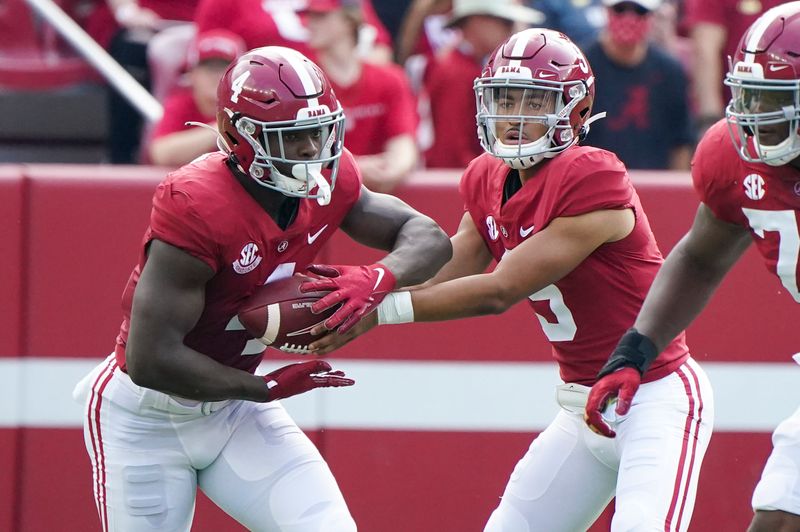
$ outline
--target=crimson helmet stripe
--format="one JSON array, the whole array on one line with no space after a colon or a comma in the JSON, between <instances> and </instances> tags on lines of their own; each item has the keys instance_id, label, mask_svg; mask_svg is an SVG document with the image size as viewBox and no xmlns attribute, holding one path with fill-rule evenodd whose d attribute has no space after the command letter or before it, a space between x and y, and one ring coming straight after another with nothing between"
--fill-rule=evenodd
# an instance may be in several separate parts
<instances>
[{"instance_id":1,"label":"crimson helmet stripe","mask_svg":"<svg viewBox=\"0 0 800 532\"><path fill-rule=\"evenodd\" d=\"M303 55L291 49L287 49L282 55L290 65L297 76L304 90L305 94L316 94L318 91L314 82L309 73L309 69ZM309 107L315 107L319 105L319 98L309 98L308 103Z\"/></svg>"},{"instance_id":2,"label":"crimson helmet stripe","mask_svg":"<svg viewBox=\"0 0 800 532\"><path fill-rule=\"evenodd\" d=\"M792 2L774 7L763 14L753 25L744 47L745 51L756 50L760 49L759 45L765 33L776 20L782 17L788 17L797 13L798 6L798 2ZM755 61L755 53L745 53L744 57L744 61L748 63Z\"/></svg>"}]
</instances>

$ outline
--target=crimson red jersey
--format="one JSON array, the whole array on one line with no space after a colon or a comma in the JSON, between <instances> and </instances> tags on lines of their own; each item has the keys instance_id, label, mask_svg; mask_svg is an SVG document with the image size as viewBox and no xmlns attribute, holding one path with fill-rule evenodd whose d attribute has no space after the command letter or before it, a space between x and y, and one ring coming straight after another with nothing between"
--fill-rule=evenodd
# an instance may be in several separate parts
<instances>
[{"instance_id":1,"label":"crimson red jersey","mask_svg":"<svg viewBox=\"0 0 800 532\"><path fill-rule=\"evenodd\" d=\"M650 286L663 260L638 197L621 162L611 153L597 148L574 146L555 157L542 163L537 173L503 204L504 185L510 169L501 160L485 154L475 159L465 171L460 187L465 206L494 258L499 262L505 253L548 226L555 218L582 215L596 210L632 208L637 218L632 233L620 241L601 245L564 278L528 297L550 343L563 381L591 385L625 331L632 326ZM644 381L652 381L671 373L687 359L688 353L682 332L656 359L644 377Z\"/></svg>"},{"instance_id":2,"label":"crimson red jersey","mask_svg":"<svg viewBox=\"0 0 800 532\"><path fill-rule=\"evenodd\" d=\"M363 62L360 78L348 87L342 87L331 81L331 85L344 110L346 132L344 140L346 146L354 155L370 155L383 152L387 141L394 137L405 134L415 136L417 122L416 103L408 82L402 69L395 65L377 65Z\"/></svg>"},{"instance_id":3,"label":"crimson red jersey","mask_svg":"<svg viewBox=\"0 0 800 532\"><path fill-rule=\"evenodd\" d=\"M209 265L216 273L206 285L204 310L197 324L185 337L184 344L225 365L253 372L262 358L264 347L243 330L236 317L239 306L259 285L306 269L319 250L334 232L360 196L361 178L351 154L346 151L342 155L338 174L330 205L320 206L316 200L300 200L297 216L286 230L281 229L235 178L225 164L226 155L221 152L207 154L170 174L156 189L150 223L143 239L138 262L131 275L123 294L123 321L117 340L116 354L119 366L125 369L125 347L128 335L133 293L146 260L145 250L150 240L157 239L179 248Z\"/></svg>"},{"instance_id":4,"label":"crimson red jersey","mask_svg":"<svg viewBox=\"0 0 800 532\"><path fill-rule=\"evenodd\" d=\"M701 199L719 219L748 229L769 271L777 275L783 286L795 300L800 303L800 270L798 266L800 250L800 215L800 170L790 165L775 167L758 163L748 163L739 157L729 135L725 120L721 120L709 129L699 144L692 163L692 174L694 185Z\"/></svg>"}]
</instances>

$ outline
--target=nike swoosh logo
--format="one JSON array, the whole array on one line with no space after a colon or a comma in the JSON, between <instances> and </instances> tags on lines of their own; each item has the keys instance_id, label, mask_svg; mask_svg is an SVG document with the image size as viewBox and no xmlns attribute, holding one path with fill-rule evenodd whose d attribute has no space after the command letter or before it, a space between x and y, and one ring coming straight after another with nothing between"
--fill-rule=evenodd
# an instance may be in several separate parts
<instances>
[{"instance_id":1,"label":"nike swoosh logo","mask_svg":"<svg viewBox=\"0 0 800 532\"><path fill-rule=\"evenodd\" d=\"M326 224L315 233L313 235L310 233L308 234L307 239L309 245L313 244L314 242L322 233L328 226L328 224Z\"/></svg>"},{"instance_id":2,"label":"nike swoosh logo","mask_svg":"<svg viewBox=\"0 0 800 532\"><path fill-rule=\"evenodd\" d=\"M385 274L385 272L383 268L375 268L375 270L378 274L373 290L377 289Z\"/></svg>"},{"instance_id":3,"label":"nike swoosh logo","mask_svg":"<svg viewBox=\"0 0 800 532\"><path fill-rule=\"evenodd\" d=\"M773 72L777 71L782 70L789 67L789 65L780 65L770 64L769 67L769 71Z\"/></svg>"},{"instance_id":4,"label":"nike swoosh logo","mask_svg":"<svg viewBox=\"0 0 800 532\"><path fill-rule=\"evenodd\" d=\"M535 226L531 225L530 227L526 228L525 228L521 226L519 231L521 238L525 238L531 234L534 230Z\"/></svg>"},{"instance_id":5,"label":"nike swoosh logo","mask_svg":"<svg viewBox=\"0 0 800 532\"><path fill-rule=\"evenodd\" d=\"M540 78L548 78L555 77L556 74L544 72L540 72L539 75Z\"/></svg>"}]
</instances>

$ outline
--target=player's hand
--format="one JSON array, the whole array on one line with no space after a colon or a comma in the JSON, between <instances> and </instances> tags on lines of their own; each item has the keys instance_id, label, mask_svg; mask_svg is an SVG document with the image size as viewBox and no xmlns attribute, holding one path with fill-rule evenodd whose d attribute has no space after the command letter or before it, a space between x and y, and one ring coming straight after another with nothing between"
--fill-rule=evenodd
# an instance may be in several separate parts
<instances>
[{"instance_id":1,"label":"player's hand","mask_svg":"<svg viewBox=\"0 0 800 532\"><path fill-rule=\"evenodd\" d=\"M333 265L310 265L307 271L318 276L314 280L303 283L300 287L301 292L318 291L330 291L330 293L315 302L311 308L312 312L319 313L342 302L341 307L329 318L324 322L324 326L330 330L338 328L338 332L342 334L349 330L365 316L371 312L396 285L396 280L392 272L382 264L378 263L367 266Z\"/></svg>"},{"instance_id":2,"label":"player's hand","mask_svg":"<svg viewBox=\"0 0 800 532\"><path fill-rule=\"evenodd\" d=\"M616 433L603 418L603 413L613 399L617 399L615 412L619 415L624 415L628 413L634 396L641 382L641 376L638 370L632 367L624 367L599 379L591 389L587 401L584 419L591 430L598 434L611 438L615 437Z\"/></svg>"},{"instance_id":3,"label":"player's hand","mask_svg":"<svg viewBox=\"0 0 800 532\"><path fill-rule=\"evenodd\" d=\"M328 362L321 360L307 361L288 365L262 376L269 390L269 401L277 400L289 397L322 387L335 387L352 386L356 381L346 377L344 371L333 371L331 366Z\"/></svg>"},{"instance_id":4,"label":"player's hand","mask_svg":"<svg viewBox=\"0 0 800 532\"><path fill-rule=\"evenodd\" d=\"M312 355L325 355L341 347L378 325L377 317L377 313L371 313L363 318L353 327L344 333L334 332L328 332L326 328L322 325L318 325L310 332L313 334L319 334L328 333L310 343L308 347Z\"/></svg>"}]
</instances>

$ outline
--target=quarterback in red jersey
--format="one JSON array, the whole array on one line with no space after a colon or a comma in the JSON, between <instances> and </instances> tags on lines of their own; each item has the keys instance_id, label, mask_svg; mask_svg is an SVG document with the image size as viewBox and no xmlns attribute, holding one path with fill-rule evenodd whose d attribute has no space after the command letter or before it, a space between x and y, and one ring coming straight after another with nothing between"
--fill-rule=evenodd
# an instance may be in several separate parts
<instances>
[{"instance_id":1,"label":"quarterback in red jersey","mask_svg":"<svg viewBox=\"0 0 800 532\"><path fill-rule=\"evenodd\" d=\"M712 126L699 144L692 165L692 177L701 202L692 227L667 258L648 295L632 329L615 350L587 402L587 420L602 432L605 428L599 414L610 396L627 397L635 392L641 370L697 317L723 278L753 241L771 273L776 274L787 294L800 304L798 259L800 254L800 27L800 2L791 2L766 11L743 35L725 82L733 92L726 110L726 119ZM758 532L800 529L800 409L778 426L773 436L774 448L751 500L755 513L749 531Z\"/></svg>"},{"instance_id":2,"label":"quarterback in red jersey","mask_svg":"<svg viewBox=\"0 0 800 532\"><path fill-rule=\"evenodd\" d=\"M338 227L357 240L390 252L376 265L341 268L343 307L333 317L342 322L355 321L394 287L425 282L451 257L448 238L435 223L394 197L371 192L363 186L352 156L343 147L343 111L321 69L298 52L281 46L253 49L230 65L218 85L217 117L221 151L204 155L169 175L156 189L149 226L142 242L139 259L123 293L123 319L114 354L88 377L84 439L93 467L95 496L103 530L189 530L198 486L221 508L250 530L315 531L356 531L356 527L330 470L310 440L301 432L277 400L321 387L350 386L354 382L322 360L289 365L265 375L255 375L265 347L248 335L236 317L241 304L259 286L306 269L322 245Z\"/></svg>"},{"instance_id":3,"label":"quarterback in red jersey","mask_svg":"<svg viewBox=\"0 0 800 532\"><path fill-rule=\"evenodd\" d=\"M611 153L577 143L588 132L595 80L583 53L564 35L547 29L530 29L513 35L495 51L475 85L479 137L486 153L471 162L460 183L466 212L452 241L454 257L429 283L410 291L393 292L379 305L377 316L355 327L358 334L376 323L443 320L503 312L517 302L528 299L551 345L564 383L556 392L561 409L552 423L537 437L512 474L499 505L486 524L486 531L516 530L575 531L588 529L616 493L617 500L612 530L686 529L692 513L700 465L710 437L713 419L713 400L707 377L689 354L680 334L654 363L629 412L613 422L619 436L615 441L593 433L582 421L588 391L619 337L631 326L662 259L637 195L621 162ZM327 335L310 346L324 352L349 338ZM336 282L315 281L309 286L335 288ZM484 273L492 258L498 263L492 272ZM567 511L553 510L569 500Z\"/></svg>"}]
</instances>

